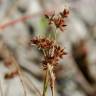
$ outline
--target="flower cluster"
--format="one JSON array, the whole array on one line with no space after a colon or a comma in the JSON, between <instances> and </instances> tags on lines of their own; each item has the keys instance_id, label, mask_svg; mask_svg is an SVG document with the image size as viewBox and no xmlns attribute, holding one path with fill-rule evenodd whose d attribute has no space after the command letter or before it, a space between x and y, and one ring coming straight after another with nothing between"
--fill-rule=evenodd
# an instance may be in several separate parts
<instances>
[{"instance_id":1,"label":"flower cluster","mask_svg":"<svg viewBox=\"0 0 96 96\"><path fill-rule=\"evenodd\" d=\"M43 67L45 71L47 69L47 64L51 64L55 68L56 65L58 64L59 61L63 57L63 55L65 55L66 53L63 48L61 48L60 46L56 45L53 46L54 47L54 49L51 49L49 50L49 53L51 53L51 54L49 54L44 57L44 60L42 61L43 62ZM51 52L50 52L51 51ZM53 51L53 52L52 52Z\"/></svg>"},{"instance_id":2,"label":"flower cluster","mask_svg":"<svg viewBox=\"0 0 96 96\"><path fill-rule=\"evenodd\" d=\"M57 65L59 61L59 59L63 57L63 55L65 55L66 54L63 48L62 48L58 45L54 43L54 41L47 38L36 38L38 37L34 38L31 40L31 44L35 44L35 45L43 50L44 50L44 60L42 61L43 65L43 69L46 70L47 68L47 64L51 64L53 67Z\"/></svg>"},{"instance_id":3,"label":"flower cluster","mask_svg":"<svg viewBox=\"0 0 96 96\"><path fill-rule=\"evenodd\" d=\"M54 43L54 41L44 37L45 38L35 37L32 39L31 40L31 44L33 44L37 45L38 48L43 49L41 48L45 49L49 49L52 48L52 47Z\"/></svg>"},{"instance_id":4,"label":"flower cluster","mask_svg":"<svg viewBox=\"0 0 96 96\"><path fill-rule=\"evenodd\" d=\"M43 57L42 63L43 69L46 73L44 81L43 95L41 96L45 96L47 87L48 86L48 82L50 82L50 87L52 92L52 96L56 96L54 94L55 78L56 68L60 60L60 58L61 60L63 56L67 54L66 53L64 49L65 48L63 48L56 43L56 31L54 31L53 34L55 38L39 37L32 38L30 42L30 45L36 45L43 53L44 59ZM67 18L69 13L69 11L65 9L64 8L63 12L61 12L57 15L53 14L55 13L49 14L45 14L45 16L47 19L49 23L50 24L54 24L56 28L56 30L59 29L62 31L63 31L65 26L66 26L65 22L65 18Z\"/></svg>"},{"instance_id":5,"label":"flower cluster","mask_svg":"<svg viewBox=\"0 0 96 96\"><path fill-rule=\"evenodd\" d=\"M68 25L65 24L65 18L67 18L69 13L70 12L66 9L64 9L62 13L61 11L58 16L56 15L54 14L56 13L51 14L51 15L47 13L46 15L45 13L45 17L48 19L49 23L49 24L53 24L57 27L55 28L58 28L62 31L64 31L64 27Z\"/></svg>"}]
</instances>

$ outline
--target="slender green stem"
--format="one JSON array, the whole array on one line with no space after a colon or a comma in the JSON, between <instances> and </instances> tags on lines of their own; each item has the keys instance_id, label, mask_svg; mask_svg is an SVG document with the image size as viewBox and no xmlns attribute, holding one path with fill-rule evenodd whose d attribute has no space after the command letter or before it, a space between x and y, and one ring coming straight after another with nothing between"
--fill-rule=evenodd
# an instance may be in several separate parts
<instances>
[{"instance_id":1,"label":"slender green stem","mask_svg":"<svg viewBox=\"0 0 96 96\"><path fill-rule=\"evenodd\" d=\"M54 39L56 42L57 38L57 28L55 28L54 35Z\"/></svg>"},{"instance_id":2,"label":"slender green stem","mask_svg":"<svg viewBox=\"0 0 96 96\"><path fill-rule=\"evenodd\" d=\"M41 96L46 96L46 94L48 86L48 70L46 70L46 72L44 82L43 91L43 95Z\"/></svg>"}]
</instances>

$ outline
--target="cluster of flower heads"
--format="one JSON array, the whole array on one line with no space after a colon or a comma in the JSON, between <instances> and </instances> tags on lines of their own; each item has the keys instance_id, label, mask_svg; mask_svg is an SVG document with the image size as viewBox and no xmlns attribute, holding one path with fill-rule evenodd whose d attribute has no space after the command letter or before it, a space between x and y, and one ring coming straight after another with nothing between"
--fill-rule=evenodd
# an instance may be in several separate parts
<instances>
[{"instance_id":1,"label":"cluster of flower heads","mask_svg":"<svg viewBox=\"0 0 96 96\"><path fill-rule=\"evenodd\" d=\"M46 74L44 82L43 96L45 96L46 91L45 90L47 85L49 85L46 83L50 82L50 86L52 91L52 96L56 96L54 94L54 86L55 78L55 74L54 74L56 70L56 64L57 66L60 60L60 58L61 60L63 56L67 54L66 53L64 49L65 48L63 48L56 43L56 33L55 31L54 34L55 32L54 36L55 38L41 37L35 37L31 39L30 44L31 45L35 45L40 49L43 51L44 57L42 61L43 70L47 71L46 72ZM64 8L63 12L61 12L57 15L53 14L49 15L51 14L45 14L45 17L48 19L49 25L52 24L54 24L56 28L56 30L59 29L62 31L64 31L64 27L66 26L65 22L65 18L67 18L69 13L69 11L65 9Z\"/></svg>"},{"instance_id":2,"label":"cluster of flower heads","mask_svg":"<svg viewBox=\"0 0 96 96\"><path fill-rule=\"evenodd\" d=\"M58 64L59 60L59 59L63 57L63 55L67 54L66 53L63 48L62 48L54 42L54 41L47 38L43 38L42 36L42 38L38 37L34 37L36 38L31 39L31 44L35 44L36 46L44 51L44 60L42 61L43 65L43 69L46 70L47 68L47 64L50 64L54 67Z\"/></svg>"},{"instance_id":3,"label":"cluster of flower heads","mask_svg":"<svg viewBox=\"0 0 96 96\"><path fill-rule=\"evenodd\" d=\"M38 37L33 37L35 38L31 39L31 44L33 44L37 45L38 48L43 49L49 49L53 47L54 41L49 39L45 37L42 38Z\"/></svg>"},{"instance_id":4,"label":"cluster of flower heads","mask_svg":"<svg viewBox=\"0 0 96 96\"><path fill-rule=\"evenodd\" d=\"M67 18L69 14L69 10L65 9L64 8L63 12L60 12L59 15L55 15L55 13L51 14L51 15L47 13L46 12L45 16L48 20L50 25L51 24L53 24L57 27L55 28L58 28L62 31L64 31L64 27L68 25L65 24L65 19Z\"/></svg>"},{"instance_id":5,"label":"cluster of flower heads","mask_svg":"<svg viewBox=\"0 0 96 96\"><path fill-rule=\"evenodd\" d=\"M63 56L64 55L67 53L64 51L64 49L57 45L54 45L54 50L52 49L49 50L54 52L53 53L45 56L43 62L42 60L43 64L43 67L45 71L47 68L47 64L51 64L55 69L55 67L58 63L59 61ZM50 53L51 53L51 52L50 51Z\"/></svg>"}]
</instances>

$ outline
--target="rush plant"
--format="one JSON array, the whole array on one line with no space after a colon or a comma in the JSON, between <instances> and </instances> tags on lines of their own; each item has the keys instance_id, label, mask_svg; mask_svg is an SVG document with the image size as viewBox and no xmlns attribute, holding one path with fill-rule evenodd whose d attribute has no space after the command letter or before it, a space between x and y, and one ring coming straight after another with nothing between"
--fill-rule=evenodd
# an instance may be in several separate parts
<instances>
[{"instance_id":1,"label":"rush plant","mask_svg":"<svg viewBox=\"0 0 96 96\"><path fill-rule=\"evenodd\" d=\"M66 56L66 53L64 49L65 48L63 48L58 44L56 40L56 36L58 29L62 32L64 32L64 28L66 27L65 20L68 17L69 11L70 10L64 9L63 12L57 13L59 14L51 13L53 14L47 13L46 12L45 17L48 21L49 26L54 25L55 27L54 36L53 36L54 38L47 37L43 37L39 36L40 37L34 37L30 40L30 44L33 46L34 44L37 48L38 46L38 49L42 51L43 55L42 66L43 66L43 70L45 74L45 76L43 90L42 96L46 96L46 94L48 86L49 85L51 89L52 95L52 96L56 96L54 95L55 93L55 81L56 77L55 75L55 71L54 71L56 67L59 63L60 59L62 59L65 54Z\"/></svg>"}]
</instances>

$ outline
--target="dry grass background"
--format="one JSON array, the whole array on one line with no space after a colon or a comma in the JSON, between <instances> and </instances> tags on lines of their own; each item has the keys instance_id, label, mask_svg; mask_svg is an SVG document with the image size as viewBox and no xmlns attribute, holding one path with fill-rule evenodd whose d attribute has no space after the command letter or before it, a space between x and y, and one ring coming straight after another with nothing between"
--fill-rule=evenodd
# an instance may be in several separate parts
<instances>
[{"instance_id":1,"label":"dry grass background","mask_svg":"<svg viewBox=\"0 0 96 96\"><path fill-rule=\"evenodd\" d=\"M96 21L95 17L96 13L96 9L95 7L96 1L94 0L65 0L67 1L61 0L46 0L48 1L40 0L28 0L30 1L24 0L0 0L0 57L5 56L4 57L8 58L13 58L13 64L17 63L18 66L19 64L23 74L22 78L24 81L24 86L27 92L27 96L33 96L40 95L39 91L38 93L38 89L42 92L43 78L42 76L43 72L40 64L42 55L36 48L30 49L27 45L30 38L37 35L43 35L46 31L50 32L47 25L42 16L46 10L50 11L57 10L57 12L61 11L64 7L68 6L68 7L70 11L70 15L67 22L68 22L68 27L63 31L65 31L62 35L60 34L59 33L58 42L65 48L68 53L61 62L61 66L57 74L56 93L57 96L96 96L95 92L96 92L95 84L96 84L96 53ZM0 96L24 96L24 91L19 77L17 76L11 79L5 80L4 77L6 73L10 73L16 67L12 66L11 68L7 68L4 64L5 62L0 58ZM84 46L86 47L84 47L87 51L87 63L83 64L87 64L89 72L93 80L93 84L89 82L86 79L84 75L78 66L77 63L72 55L73 53L72 45L77 45L79 45L82 40L83 40L85 41ZM82 45L80 50L79 48L78 50L78 46L77 47L77 54L76 56L80 55L78 52L79 49L80 53L82 53ZM50 96L51 93L49 87L48 90L48 96Z\"/></svg>"}]
</instances>

